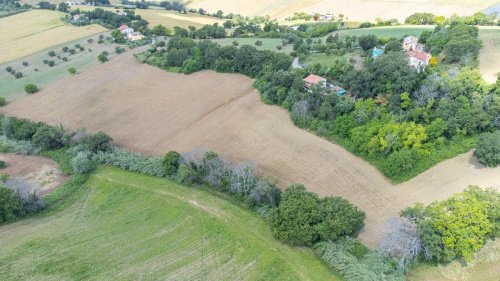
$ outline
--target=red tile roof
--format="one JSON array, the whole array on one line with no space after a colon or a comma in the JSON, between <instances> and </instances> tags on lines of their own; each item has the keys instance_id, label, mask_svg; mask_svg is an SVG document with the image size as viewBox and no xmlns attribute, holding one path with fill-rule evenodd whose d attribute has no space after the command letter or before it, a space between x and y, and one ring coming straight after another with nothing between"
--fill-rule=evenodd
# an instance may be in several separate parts
<instances>
[{"instance_id":1,"label":"red tile roof","mask_svg":"<svg viewBox=\"0 0 500 281\"><path fill-rule=\"evenodd\" d=\"M320 76L314 75L315 74L310 74L309 76L303 79L306 83L311 84L317 84L321 83L326 80L326 79Z\"/></svg>"},{"instance_id":2,"label":"red tile roof","mask_svg":"<svg viewBox=\"0 0 500 281\"><path fill-rule=\"evenodd\" d=\"M121 25L118 29L121 31L123 31L129 28L127 25Z\"/></svg>"},{"instance_id":3,"label":"red tile roof","mask_svg":"<svg viewBox=\"0 0 500 281\"><path fill-rule=\"evenodd\" d=\"M427 61L430 57L430 55L426 53L415 51L410 51L405 53L408 57L414 57L422 61Z\"/></svg>"}]
</instances>

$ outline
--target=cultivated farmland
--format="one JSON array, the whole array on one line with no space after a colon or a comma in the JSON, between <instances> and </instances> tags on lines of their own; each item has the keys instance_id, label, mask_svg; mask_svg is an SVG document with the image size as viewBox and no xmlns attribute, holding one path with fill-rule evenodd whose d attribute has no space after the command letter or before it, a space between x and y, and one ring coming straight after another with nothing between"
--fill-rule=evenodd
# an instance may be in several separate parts
<instances>
[{"instance_id":1,"label":"cultivated farmland","mask_svg":"<svg viewBox=\"0 0 500 281\"><path fill-rule=\"evenodd\" d=\"M191 25L191 26L200 27L206 24L210 24L217 23L221 24L225 21L214 17L208 16L204 16L197 14L190 13L184 14L178 12L172 11L168 11L163 9L157 8L150 8L148 9L138 9L134 10L136 14L147 20L150 23L149 26L152 27L159 24L163 25L169 28L173 28L174 26L178 26L186 28ZM86 6L76 6L74 7L84 11L89 10L94 10L96 7ZM108 7L99 7L109 11L116 11L121 9L110 8Z\"/></svg>"},{"instance_id":2,"label":"cultivated farmland","mask_svg":"<svg viewBox=\"0 0 500 281\"><path fill-rule=\"evenodd\" d=\"M35 10L0 19L0 30L2 30L0 40L0 63L9 61L26 56L49 47L69 41L75 40L90 35L105 31L106 29L98 25L91 25L80 27L71 26L62 22L61 17L65 15L60 12L45 10Z\"/></svg>"},{"instance_id":3,"label":"cultivated farmland","mask_svg":"<svg viewBox=\"0 0 500 281\"><path fill-rule=\"evenodd\" d=\"M0 280L13 280L67 279L74 280L235 280L342 280L325 266L310 249L292 248L276 241L273 237L267 223L258 215L245 210L205 191L178 185L172 182L110 168L102 168L72 197L73 203L66 202L65 206L35 219L30 219L0 227Z\"/></svg>"},{"instance_id":4,"label":"cultivated farmland","mask_svg":"<svg viewBox=\"0 0 500 281\"><path fill-rule=\"evenodd\" d=\"M216 151L226 158L235 162L253 160L262 175L270 175L278 179L282 187L294 183L303 183L311 190L321 195L336 195L343 196L367 212L366 226L360 237L362 241L375 247L383 233L385 222L391 217L397 216L400 210L417 202L429 203L435 200L442 200L472 184L500 187L500 168L486 169L473 160L471 152L443 162L406 183L393 186L371 165L340 147L296 127L290 120L286 111L273 106L263 105L252 85L253 81L245 76L202 71L188 76L166 72L147 65L140 65L128 52L107 63L98 66L75 77L71 77L51 85L35 95L20 98L0 109L3 114L18 116L75 129L84 127L92 131L102 130L111 135L118 144L143 153L161 155L170 150L185 152L202 147Z\"/></svg>"},{"instance_id":5,"label":"cultivated farmland","mask_svg":"<svg viewBox=\"0 0 500 281\"><path fill-rule=\"evenodd\" d=\"M232 12L250 16L261 15L259 16L268 15L274 18L278 18L283 19L297 11L326 13L343 14L350 20L359 21L373 21L378 17L385 19L397 19L401 22L410 15L417 12L431 12L438 15L449 16L453 14L464 15L470 15L496 3L496 0L484 0L480 1L472 0L441 0L437 1L429 0L413 0L401 1L379 0L352 0L348 1L338 0L314 0L310 1L294 0L277 1L269 0L259 0L255 1L239 0L228 0L224 1L216 0L196 0L194 1L189 1L189 7L202 8L210 12L215 12L220 9L226 13Z\"/></svg>"}]
</instances>

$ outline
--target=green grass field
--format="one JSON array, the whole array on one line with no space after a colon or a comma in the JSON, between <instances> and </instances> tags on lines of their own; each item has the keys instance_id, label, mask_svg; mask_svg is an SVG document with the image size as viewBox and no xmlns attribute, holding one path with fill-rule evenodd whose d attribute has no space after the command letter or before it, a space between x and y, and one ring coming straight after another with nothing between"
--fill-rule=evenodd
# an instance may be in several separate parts
<instances>
[{"instance_id":1,"label":"green grass field","mask_svg":"<svg viewBox=\"0 0 500 281\"><path fill-rule=\"evenodd\" d=\"M179 185L173 182L106 167L98 170L87 183L56 209L35 217L0 227L0 280L223 280L342 280L339 276L326 267L310 249L289 247L278 242L272 236L268 224L258 215L248 211L206 191Z\"/></svg>"},{"instance_id":2,"label":"green grass field","mask_svg":"<svg viewBox=\"0 0 500 281\"><path fill-rule=\"evenodd\" d=\"M5 98L11 100L25 93L24 86L29 83L34 83L40 88L71 75L68 71L69 68L74 67L78 73L99 64L97 57L100 52L105 51L109 52L109 58L115 57L115 45L106 43L98 44L98 34L80 39L68 42L52 47L43 50L31 55L6 63L0 64L0 92L0 96ZM62 47L67 46L73 49L75 44L79 44L86 49L83 51L78 51L72 55L62 52ZM16 78L5 70L8 65L14 69L23 73L23 77L19 79ZM48 56L48 52L52 50L58 55L69 58L67 62L57 58ZM51 67L43 63L43 60L51 60L55 61L55 65ZM88 38L93 38L94 43L87 43ZM22 62L28 62L28 66L24 66ZM87 50L92 48L92 53Z\"/></svg>"},{"instance_id":3,"label":"green grass field","mask_svg":"<svg viewBox=\"0 0 500 281\"><path fill-rule=\"evenodd\" d=\"M415 26L406 25L402 26L378 27L359 29L349 29L337 31L338 35L343 35L358 36L371 34L375 35L379 37L386 37L390 38L393 37L397 38L401 38L408 35L420 36L421 33L426 30L432 30L435 28L432 26Z\"/></svg>"}]
</instances>

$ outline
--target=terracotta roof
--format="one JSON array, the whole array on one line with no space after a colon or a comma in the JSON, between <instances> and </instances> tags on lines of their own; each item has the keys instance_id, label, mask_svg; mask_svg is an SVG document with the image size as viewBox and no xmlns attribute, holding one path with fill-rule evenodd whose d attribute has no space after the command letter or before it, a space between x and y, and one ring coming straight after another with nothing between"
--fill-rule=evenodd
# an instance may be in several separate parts
<instances>
[{"instance_id":1,"label":"terracotta roof","mask_svg":"<svg viewBox=\"0 0 500 281\"><path fill-rule=\"evenodd\" d=\"M420 52L416 51L410 51L405 53L408 57L414 57L422 61L428 61L426 60L430 59L430 55L427 53Z\"/></svg>"},{"instance_id":2,"label":"terracotta roof","mask_svg":"<svg viewBox=\"0 0 500 281\"><path fill-rule=\"evenodd\" d=\"M320 76L314 75L315 74L310 74L309 76L303 79L306 83L313 84L317 84L321 83L326 80L326 79Z\"/></svg>"},{"instance_id":3,"label":"terracotta roof","mask_svg":"<svg viewBox=\"0 0 500 281\"><path fill-rule=\"evenodd\" d=\"M118 29L121 31L123 31L129 28L127 25L121 25Z\"/></svg>"}]
</instances>

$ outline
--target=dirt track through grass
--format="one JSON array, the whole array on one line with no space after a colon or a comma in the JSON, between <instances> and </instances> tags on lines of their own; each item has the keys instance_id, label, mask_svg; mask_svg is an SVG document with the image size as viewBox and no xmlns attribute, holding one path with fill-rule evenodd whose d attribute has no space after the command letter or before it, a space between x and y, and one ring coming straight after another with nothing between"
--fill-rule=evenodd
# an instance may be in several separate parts
<instances>
[{"instance_id":1,"label":"dirt track through grass","mask_svg":"<svg viewBox=\"0 0 500 281\"><path fill-rule=\"evenodd\" d=\"M263 104L252 86L252 80L244 76L203 71L188 76L168 72L136 62L129 52L79 75L58 82L36 94L18 99L0 109L0 113L28 118L74 129L84 127L92 131L102 130L111 135L118 144L143 153L161 155L170 150L185 152L201 147L210 149L235 162L253 160L262 174L278 178L282 187L294 183L303 183L311 190L323 196L330 195L343 196L367 212L366 227L360 235L361 240L371 246L376 246L384 231L384 226L389 218L397 215L400 210L417 202L428 203L446 198L472 184L500 187L500 168L492 169L484 168L474 161L470 153L445 161L408 182L394 186L371 165L340 147L294 126L285 110Z\"/></svg>"}]
</instances>

